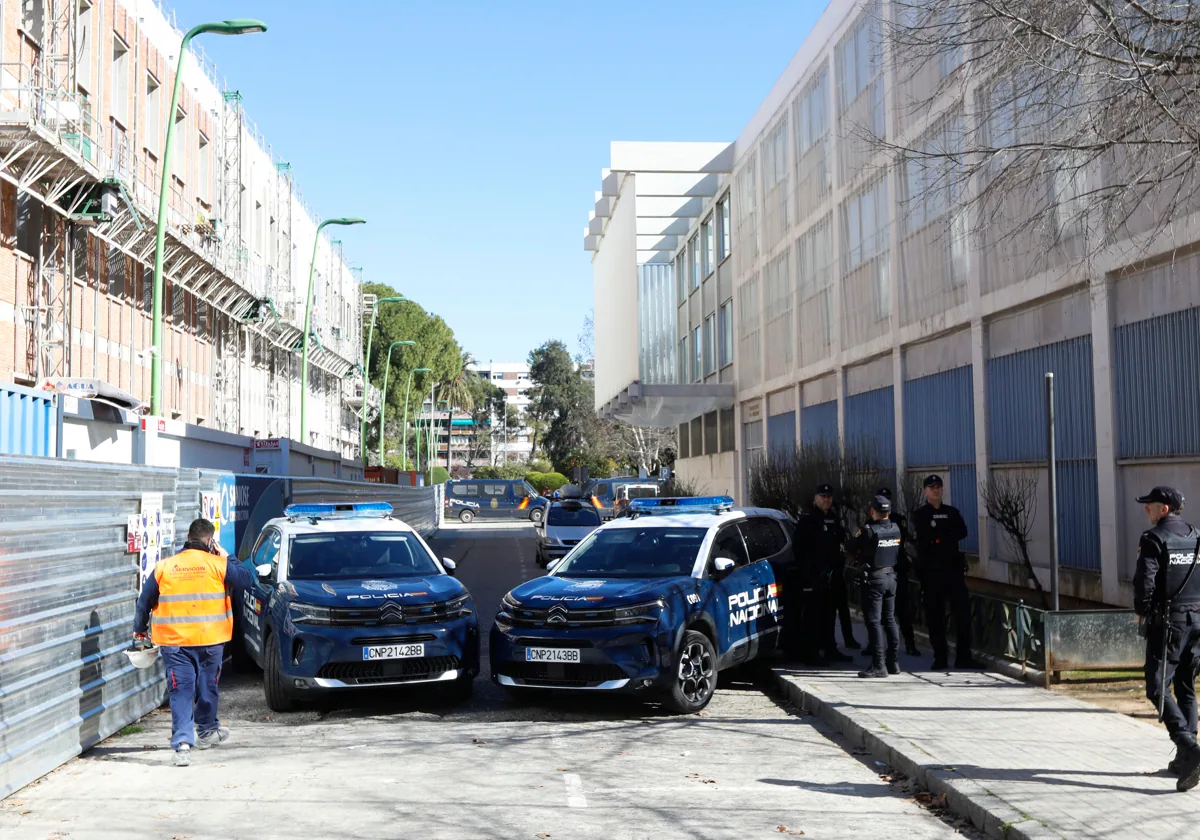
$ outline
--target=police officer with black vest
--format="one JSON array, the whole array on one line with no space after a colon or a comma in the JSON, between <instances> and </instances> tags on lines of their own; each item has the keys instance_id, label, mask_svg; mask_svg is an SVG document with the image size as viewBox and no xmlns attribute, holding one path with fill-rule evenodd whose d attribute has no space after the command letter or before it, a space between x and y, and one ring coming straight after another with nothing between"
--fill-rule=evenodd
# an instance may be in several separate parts
<instances>
[{"instance_id":1,"label":"police officer with black vest","mask_svg":"<svg viewBox=\"0 0 1200 840\"><path fill-rule=\"evenodd\" d=\"M869 510L870 518L848 543L847 548L861 577L861 597L869 644L873 652L871 667L857 675L862 678L882 678L898 673L899 630L895 618L897 583L896 567L901 553L901 533L899 527L889 519L891 501L883 495L876 495L870 504ZM886 653L883 647L886 630Z\"/></svg>"},{"instance_id":2,"label":"police officer with black vest","mask_svg":"<svg viewBox=\"0 0 1200 840\"><path fill-rule=\"evenodd\" d=\"M948 604L952 613L956 632L956 669L974 669L983 667L973 657L971 651L971 620L969 595L965 580L966 565L958 544L969 535L966 524L959 510L943 501L943 482L939 474L928 475L924 482L925 503L911 514L916 539L923 598L931 645L934 650L933 670L946 670L948 666L948 646L946 636L946 608Z\"/></svg>"},{"instance_id":3,"label":"police officer with black vest","mask_svg":"<svg viewBox=\"0 0 1200 840\"><path fill-rule=\"evenodd\" d=\"M836 605L832 596L833 576L840 573L843 565L842 545L846 534L833 505L833 487L825 482L817 486L812 505L801 516L797 524L794 542L795 561L803 586L801 594L802 612L800 651L802 659L806 664L820 665L828 661L850 661L850 657L838 651L834 638L834 624L836 620Z\"/></svg>"},{"instance_id":4,"label":"police officer with black vest","mask_svg":"<svg viewBox=\"0 0 1200 840\"><path fill-rule=\"evenodd\" d=\"M908 519L896 510L893 503L888 519L900 529L900 551L896 566L897 583L896 606L896 617L908 656L919 656L921 651L917 648L912 618L914 612L909 583L914 573L912 560L909 553L913 549L909 540ZM885 497L890 503L894 500L890 488L883 487L877 491L877 495Z\"/></svg>"},{"instance_id":5,"label":"police officer with black vest","mask_svg":"<svg viewBox=\"0 0 1200 840\"><path fill-rule=\"evenodd\" d=\"M1179 516L1185 499L1175 488L1157 485L1149 494L1136 498L1143 505L1152 528L1141 534L1134 585L1134 606L1144 629L1147 641L1145 671L1147 697L1158 706L1160 716L1177 748L1176 757L1169 764L1168 771L1180 776L1176 789L1182 792L1195 787L1200 780L1200 748L1197 744L1197 701L1194 683L1200 666L1200 574L1197 570L1200 533Z\"/></svg>"}]
</instances>

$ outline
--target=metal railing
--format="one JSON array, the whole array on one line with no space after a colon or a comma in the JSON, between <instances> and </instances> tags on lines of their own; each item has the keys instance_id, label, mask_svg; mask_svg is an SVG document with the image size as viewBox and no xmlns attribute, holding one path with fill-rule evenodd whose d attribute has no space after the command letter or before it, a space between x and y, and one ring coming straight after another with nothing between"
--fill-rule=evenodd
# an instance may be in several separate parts
<instances>
[{"instance_id":1,"label":"metal railing","mask_svg":"<svg viewBox=\"0 0 1200 840\"><path fill-rule=\"evenodd\" d=\"M1012 601L971 592L972 650L1045 672L1047 683L1061 671L1140 670L1144 661L1145 641L1139 637L1136 618L1133 610L1119 609L1067 611L1049 611L1033 607L1022 601ZM919 581L909 580L907 594L914 627L928 634L929 627ZM849 602L861 611L860 589L857 578L847 568L846 577ZM954 624L948 609L946 634L951 641L956 639Z\"/></svg>"}]
</instances>

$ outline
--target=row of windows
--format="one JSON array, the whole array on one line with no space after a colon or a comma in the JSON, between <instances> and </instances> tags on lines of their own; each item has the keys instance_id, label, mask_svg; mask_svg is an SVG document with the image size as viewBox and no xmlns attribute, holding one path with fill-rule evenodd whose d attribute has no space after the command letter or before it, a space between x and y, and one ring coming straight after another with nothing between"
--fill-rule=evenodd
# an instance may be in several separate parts
<instances>
[{"instance_id":1,"label":"row of windows","mask_svg":"<svg viewBox=\"0 0 1200 840\"><path fill-rule=\"evenodd\" d=\"M700 382L705 377L733 363L733 348L732 299L727 299L715 313L707 316L702 325L694 328L690 336L686 335L679 340L678 368L678 379L679 383ZM689 356L689 342L691 351Z\"/></svg>"},{"instance_id":2,"label":"row of windows","mask_svg":"<svg viewBox=\"0 0 1200 840\"><path fill-rule=\"evenodd\" d=\"M678 426L678 458L698 457L702 455L711 455L733 451L735 447L735 417L733 407L708 413Z\"/></svg>"},{"instance_id":3,"label":"row of windows","mask_svg":"<svg viewBox=\"0 0 1200 840\"><path fill-rule=\"evenodd\" d=\"M717 204L713 212L704 218L698 231L692 235L684 249L676 256L675 271L681 303L686 299L690 289L698 289L703 280L712 274L717 266L732 253L729 197L725 196Z\"/></svg>"}]
</instances>

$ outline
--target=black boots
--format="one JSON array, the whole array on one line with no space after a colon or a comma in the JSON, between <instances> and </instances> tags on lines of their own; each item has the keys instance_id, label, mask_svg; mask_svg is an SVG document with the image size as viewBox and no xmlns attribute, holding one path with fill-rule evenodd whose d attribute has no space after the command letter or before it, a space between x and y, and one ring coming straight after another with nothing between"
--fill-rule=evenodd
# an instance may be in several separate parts
<instances>
[{"instance_id":1,"label":"black boots","mask_svg":"<svg viewBox=\"0 0 1200 840\"><path fill-rule=\"evenodd\" d=\"M900 672L897 662L895 660L887 662L886 667L887 673L890 675L898 675Z\"/></svg>"},{"instance_id":2,"label":"black boots","mask_svg":"<svg viewBox=\"0 0 1200 840\"><path fill-rule=\"evenodd\" d=\"M1194 743L1184 746L1180 745L1177 757L1173 763L1178 763L1180 777L1177 783L1177 791L1185 792L1195 787L1200 781L1200 746Z\"/></svg>"},{"instance_id":3,"label":"black boots","mask_svg":"<svg viewBox=\"0 0 1200 840\"><path fill-rule=\"evenodd\" d=\"M872 667L864 671L858 673L858 678L886 678L889 673L887 669L881 665L873 664Z\"/></svg>"}]
</instances>

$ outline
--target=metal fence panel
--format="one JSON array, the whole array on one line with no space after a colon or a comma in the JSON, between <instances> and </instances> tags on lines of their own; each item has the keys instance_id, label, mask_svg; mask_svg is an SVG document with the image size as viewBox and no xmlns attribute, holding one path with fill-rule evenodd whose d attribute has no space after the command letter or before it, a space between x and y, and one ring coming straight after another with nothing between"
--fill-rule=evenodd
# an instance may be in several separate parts
<instances>
[{"instance_id":1,"label":"metal fence panel","mask_svg":"<svg viewBox=\"0 0 1200 840\"><path fill-rule=\"evenodd\" d=\"M895 419L893 386L888 386L845 397L845 434L847 445L862 444L874 447L884 467L895 467Z\"/></svg>"},{"instance_id":2,"label":"metal fence panel","mask_svg":"<svg viewBox=\"0 0 1200 840\"><path fill-rule=\"evenodd\" d=\"M1046 648L1046 670L1053 671L1120 669L1141 670L1145 660L1145 640L1139 636L1137 619L1133 610L1092 610L1090 611L1049 612L1044 615Z\"/></svg>"},{"instance_id":3,"label":"metal fence panel","mask_svg":"<svg viewBox=\"0 0 1200 840\"><path fill-rule=\"evenodd\" d=\"M47 456L53 454L51 450L52 430L55 423L55 399L45 392L4 383L0 388L0 454Z\"/></svg>"},{"instance_id":4,"label":"metal fence panel","mask_svg":"<svg viewBox=\"0 0 1200 840\"><path fill-rule=\"evenodd\" d=\"M1089 335L991 359L987 362L988 418L989 450L992 461L1001 463L1045 461L1047 457L1047 426L1044 392L1046 371L1055 373L1056 446L1058 459L1094 458L1096 453L1094 399L1092 364L1092 341Z\"/></svg>"},{"instance_id":5,"label":"metal fence panel","mask_svg":"<svg viewBox=\"0 0 1200 840\"><path fill-rule=\"evenodd\" d=\"M1118 457L1123 458L1176 456L1200 454L1200 422L1147 422L1148 412L1171 418L1200 418L1200 307L1181 311L1116 327L1113 333L1113 355Z\"/></svg>"},{"instance_id":6,"label":"metal fence panel","mask_svg":"<svg viewBox=\"0 0 1200 840\"><path fill-rule=\"evenodd\" d=\"M121 652L129 646L138 577L136 560L126 552L126 517L139 511L142 492L162 493L164 509L170 511L175 503L176 470L0 456L0 629L0 796L7 795L86 749L157 706L163 695L161 667L137 671Z\"/></svg>"},{"instance_id":7,"label":"metal fence panel","mask_svg":"<svg viewBox=\"0 0 1200 840\"><path fill-rule=\"evenodd\" d=\"M309 478L290 479L199 470L126 466L15 456L0 456L0 673L0 797L6 796L109 736L159 705L164 695L161 665L145 670L134 669L122 652L129 647L139 576L136 556L125 553L127 517L139 512L143 493L162 493L164 510L176 516L173 548L181 548L189 523L200 515L201 492L221 492L224 517L222 541L228 549L238 533L232 527L227 543L224 524L241 526L246 541L252 542L253 519L238 520L240 502L249 502L254 481L264 514L279 515L288 501L388 501L400 517L426 536L440 526L443 487L415 488Z\"/></svg>"},{"instance_id":8,"label":"metal fence panel","mask_svg":"<svg viewBox=\"0 0 1200 840\"><path fill-rule=\"evenodd\" d=\"M838 436L838 414L836 400L807 406L801 408L801 445L815 444L823 440L836 443Z\"/></svg>"}]
</instances>

